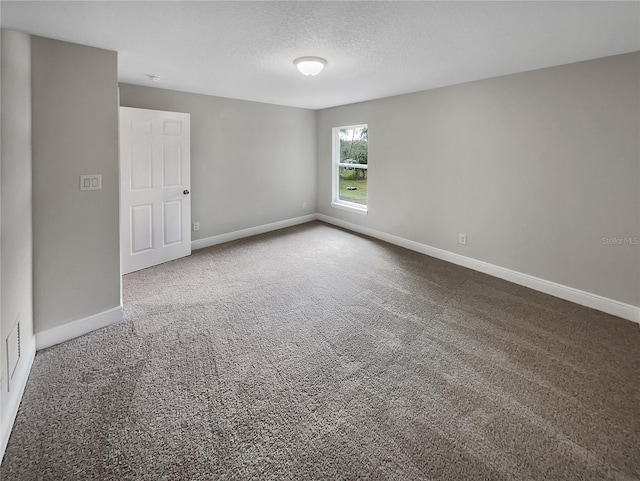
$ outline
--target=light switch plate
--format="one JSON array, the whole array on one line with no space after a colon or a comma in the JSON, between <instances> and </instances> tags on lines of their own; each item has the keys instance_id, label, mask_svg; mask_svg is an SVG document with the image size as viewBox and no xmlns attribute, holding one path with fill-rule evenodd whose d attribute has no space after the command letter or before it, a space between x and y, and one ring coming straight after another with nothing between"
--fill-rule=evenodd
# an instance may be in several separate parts
<instances>
[{"instance_id":1,"label":"light switch plate","mask_svg":"<svg viewBox=\"0 0 640 481\"><path fill-rule=\"evenodd\" d=\"M80 191L97 190L102 190L102 181L101 174L93 174L91 175L80 175Z\"/></svg>"}]
</instances>

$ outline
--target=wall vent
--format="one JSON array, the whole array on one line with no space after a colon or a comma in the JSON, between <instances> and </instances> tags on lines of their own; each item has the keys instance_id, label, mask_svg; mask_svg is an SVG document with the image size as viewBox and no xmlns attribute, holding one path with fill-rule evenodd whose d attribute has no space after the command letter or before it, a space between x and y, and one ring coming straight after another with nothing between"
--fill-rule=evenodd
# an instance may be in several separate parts
<instances>
[{"instance_id":1,"label":"wall vent","mask_svg":"<svg viewBox=\"0 0 640 481\"><path fill-rule=\"evenodd\" d=\"M19 317L6 339L7 367L7 390L10 391L11 387L11 381L17 367L20 356L20 323Z\"/></svg>"}]
</instances>

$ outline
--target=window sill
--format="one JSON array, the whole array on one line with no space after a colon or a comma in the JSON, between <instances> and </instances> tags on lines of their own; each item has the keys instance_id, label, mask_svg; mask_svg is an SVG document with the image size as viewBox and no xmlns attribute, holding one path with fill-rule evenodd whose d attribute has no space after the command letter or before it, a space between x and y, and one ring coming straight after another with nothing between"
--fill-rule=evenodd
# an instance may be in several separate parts
<instances>
[{"instance_id":1,"label":"window sill","mask_svg":"<svg viewBox=\"0 0 640 481\"><path fill-rule=\"evenodd\" d=\"M332 207L336 208L350 212L359 213L357 214L367 215L369 209L365 206L359 206L352 204L343 203L333 201L335 202L331 202Z\"/></svg>"}]
</instances>

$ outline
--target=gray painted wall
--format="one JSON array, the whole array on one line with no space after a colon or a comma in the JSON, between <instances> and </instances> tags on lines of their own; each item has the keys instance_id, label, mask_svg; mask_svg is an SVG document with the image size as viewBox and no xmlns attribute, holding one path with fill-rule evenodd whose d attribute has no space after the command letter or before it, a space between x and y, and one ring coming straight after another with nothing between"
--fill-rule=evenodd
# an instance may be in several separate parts
<instances>
[{"instance_id":1,"label":"gray painted wall","mask_svg":"<svg viewBox=\"0 0 640 481\"><path fill-rule=\"evenodd\" d=\"M120 306L119 224L117 54L114 52L32 36L33 175L33 218L34 328L38 332ZM79 191L80 174L102 174L102 191Z\"/></svg>"},{"instance_id":2,"label":"gray painted wall","mask_svg":"<svg viewBox=\"0 0 640 481\"><path fill-rule=\"evenodd\" d=\"M10 432L5 432L4 423L5 411L7 410L8 402L4 393L6 388L5 382L6 362L6 347L1 340L5 338L0 308L0 451L4 445L5 436L8 439ZM1 146L2 142L1 137L2 128L1 115L0 116L0 251L1 249L1 209L2 205L1 198L1 176L2 159ZM2 43L0 34L0 73L2 70ZM1 277L2 271L0 262L0 307L2 305L1 290ZM1 73L0 75L0 93L2 88ZM0 113L2 112L1 103L1 94L0 97ZM4 450L0 456L0 463L2 460ZM1 1L0 3L0 11L1 9Z\"/></svg>"},{"instance_id":3,"label":"gray painted wall","mask_svg":"<svg viewBox=\"0 0 640 481\"><path fill-rule=\"evenodd\" d=\"M1 322L0 326L2 351L1 360L2 386L3 396L7 394L5 339L19 318L20 324L21 354L20 363L27 362L28 343L33 343L32 284L32 253L31 142L30 37L26 34L3 29L1 35L2 66L1 77L1 153L2 161L0 170L1 214L0 268L1 274ZM7 411L0 410L1 426L5 425ZM8 408L8 403L4 403L3 408Z\"/></svg>"},{"instance_id":4,"label":"gray painted wall","mask_svg":"<svg viewBox=\"0 0 640 481\"><path fill-rule=\"evenodd\" d=\"M2 29L1 120L2 131L1 198L1 263L1 326L3 350L6 346L4 340L19 318L21 327L21 352L27 352L26 346L33 334L32 293L32 233L31 218L32 214L31 191L31 102L30 79L30 38L27 34ZM2 377L6 383L6 353L2 358ZM2 386L6 393L6 384Z\"/></svg>"},{"instance_id":5,"label":"gray painted wall","mask_svg":"<svg viewBox=\"0 0 640 481\"><path fill-rule=\"evenodd\" d=\"M191 113L191 173L192 221L200 221L200 231L192 233L192 241L309 214L316 213L316 176L315 159L316 153L315 112L310 110L124 84L120 84L120 102L121 106Z\"/></svg>"},{"instance_id":6,"label":"gray painted wall","mask_svg":"<svg viewBox=\"0 0 640 481\"><path fill-rule=\"evenodd\" d=\"M318 156L318 209L319 213L637 306L640 302L640 247L636 245L604 245L603 238L640 237L640 53L632 53L319 111L317 122ZM369 123L369 215L363 216L331 208L331 127ZM468 245L458 244L458 233L467 233Z\"/></svg>"}]
</instances>

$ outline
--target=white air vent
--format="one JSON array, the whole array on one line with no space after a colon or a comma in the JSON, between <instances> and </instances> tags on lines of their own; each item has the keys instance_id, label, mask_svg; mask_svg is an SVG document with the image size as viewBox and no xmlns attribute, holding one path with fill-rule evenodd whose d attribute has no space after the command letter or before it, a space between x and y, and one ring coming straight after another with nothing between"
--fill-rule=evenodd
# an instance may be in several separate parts
<instances>
[{"instance_id":1,"label":"white air vent","mask_svg":"<svg viewBox=\"0 0 640 481\"><path fill-rule=\"evenodd\" d=\"M10 391L11 381L17 367L20 356L20 323L18 319L8 336L6 340L7 364L7 380L8 378L7 387L8 391Z\"/></svg>"}]
</instances>

